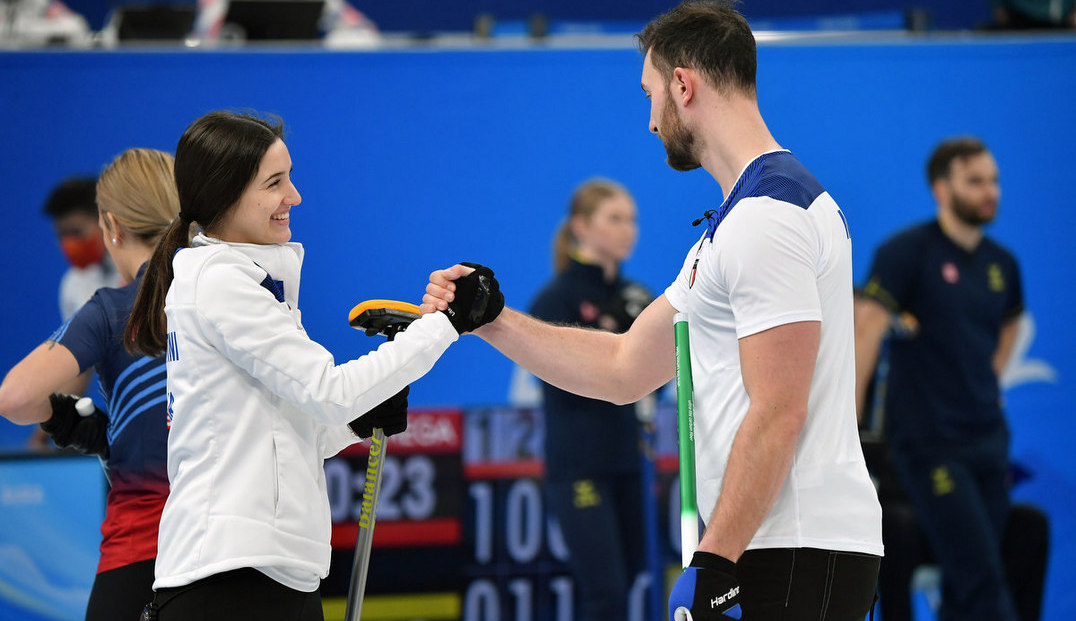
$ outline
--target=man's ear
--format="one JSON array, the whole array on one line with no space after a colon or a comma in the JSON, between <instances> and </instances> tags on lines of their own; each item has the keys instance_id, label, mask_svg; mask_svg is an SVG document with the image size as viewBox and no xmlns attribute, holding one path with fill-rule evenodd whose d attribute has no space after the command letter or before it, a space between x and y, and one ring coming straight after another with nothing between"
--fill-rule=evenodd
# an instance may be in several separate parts
<instances>
[{"instance_id":1,"label":"man's ear","mask_svg":"<svg viewBox=\"0 0 1076 621\"><path fill-rule=\"evenodd\" d=\"M951 187L948 179L944 178L938 178L931 184L931 191L935 200L938 205L949 205L951 200Z\"/></svg>"},{"instance_id":2,"label":"man's ear","mask_svg":"<svg viewBox=\"0 0 1076 621\"><path fill-rule=\"evenodd\" d=\"M670 92L673 97L678 99L681 107L686 107L693 99L695 90L697 85L698 75L693 69L681 67L676 67L673 72L672 82Z\"/></svg>"}]
</instances>

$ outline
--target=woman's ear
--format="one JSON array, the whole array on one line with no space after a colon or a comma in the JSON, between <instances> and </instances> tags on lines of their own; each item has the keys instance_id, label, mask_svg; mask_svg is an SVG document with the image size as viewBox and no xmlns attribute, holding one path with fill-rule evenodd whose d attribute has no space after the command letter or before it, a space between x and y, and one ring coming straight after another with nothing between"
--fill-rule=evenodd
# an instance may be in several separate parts
<instances>
[{"instance_id":1,"label":"woman's ear","mask_svg":"<svg viewBox=\"0 0 1076 621\"><path fill-rule=\"evenodd\" d=\"M572 215L569 221L569 229L571 233L573 243L578 244L580 240L585 238L588 227L588 218L580 214Z\"/></svg>"},{"instance_id":2,"label":"woman's ear","mask_svg":"<svg viewBox=\"0 0 1076 621\"><path fill-rule=\"evenodd\" d=\"M120 226L114 215L108 212L101 211L99 219L101 227L105 233L107 238L111 241L113 245L117 245L123 236L123 230Z\"/></svg>"}]
</instances>

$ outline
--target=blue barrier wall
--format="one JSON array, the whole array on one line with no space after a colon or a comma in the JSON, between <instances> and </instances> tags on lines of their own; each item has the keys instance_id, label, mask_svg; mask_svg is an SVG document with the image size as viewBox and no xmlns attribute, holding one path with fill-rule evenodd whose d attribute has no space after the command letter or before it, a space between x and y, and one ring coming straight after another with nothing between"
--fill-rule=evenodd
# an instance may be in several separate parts
<instances>
[{"instance_id":1,"label":"blue barrier wall","mask_svg":"<svg viewBox=\"0 0 1076 621\"><path fill-rule=\"evenodd\" d=\"M53 183L67 174L98 172L115 154L132 145L172 150L183 128L200 114L218 108L248 107L279 114L288 122L295 181L304 199L291 218L295 239L307 245L302 304L306 329L341 359L367 351L375 342L346 327L346 312L359 300L384 297L418 301L429 270L463 259L487 263L497 270L510 305L525 307L550 272L549 242L575 184L595 173L624 181L640 205L641 242L626 270L660 292L674 275L697 232L689 222L721 201L720 188L703 172L678 174L665 167L662 144L647 132L648 105L639 89L640 57L628 48L612 50L476 51L333 53L313 50L0 53L0 187L5 191L0 251L8 295L0 313L0 369L6 370L57 326L56 285L65 266L39 208ZM778 140L799 155L843 207L853 232L857 280L865 276L873 249L882 238L904 225L931 217L933 208L923 175L924 159L940 136L976 133L992 147L1001 167L1004 196L993 234L1021 257L1027 300L1038 334L1024 352L1031 370L1039 360L1055 372L1055 380L1022 382L1006 391L1016 457L1036 474L1016 494L1047 508L1053 520L1055 544L1047 606L1050 620L1076 616L1076 596L1063 592L1076 557L1076 461L1071 457L1074 329L1067 316L1073 302L1071 147L1076 141L1072 112L1076 91L1076 41L1002 38L983 41L952 39L828 45L773 45L760 48L759 92L763 111ZM491 349L470 336L459 342L411 392L415 405L500 403L505 400L512 366ZM19 446L26 430L0 422L0 446Z\"/></svg>"},{"instance_id":2,"label":"blue barrier wall","mask_svg":"<svg viewBox=\"0 0 1076 621\"><path fill-rule=\"evenodd\" d=\"M26 455L21 457L0 458L0 602L0 618L9 621L63 621L83 618L99 558L98 549L101 538L99 526L104 517L107 486L98 458L82 456L47 457Z\"/></svg>"}]
</instances>

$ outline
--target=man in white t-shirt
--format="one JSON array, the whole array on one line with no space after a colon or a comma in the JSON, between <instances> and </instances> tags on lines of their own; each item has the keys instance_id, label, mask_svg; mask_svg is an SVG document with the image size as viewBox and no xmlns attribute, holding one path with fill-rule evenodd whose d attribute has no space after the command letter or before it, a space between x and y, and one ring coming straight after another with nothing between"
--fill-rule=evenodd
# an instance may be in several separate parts
<instances>
[{"instance_id":1,"label":"man in white t-shirt","mask_svg":"<svg viewBox=\"0 0 1076 621\"><path fill-rule=\"evenodd\" d=\"M672 319L679 311L689 317L695 397L697 487L700 513L709 519L696 554L674 587L669 602L670 618L768 620L773 619L862 621L873 605L881 548L881 510L863 460L856 427L851 241L844 215L816 179L771 136L760 114L755 89L756 49L747 21L726 3L687 2L651 22L637 37L645 55L641 86L651 102L650 129L664 141L670 167L684 171L704 167L720 185L726 197L720 208L706 212L707 231L688 251L680 274L623 335L549 325L507 308L497 320L473 332L546 382L580 395L630 404L670 380L675 371ZM471 270L459 265L432 273L423 310L443 309L453 296L454 280Z\"/></svg>"}]
</instances>

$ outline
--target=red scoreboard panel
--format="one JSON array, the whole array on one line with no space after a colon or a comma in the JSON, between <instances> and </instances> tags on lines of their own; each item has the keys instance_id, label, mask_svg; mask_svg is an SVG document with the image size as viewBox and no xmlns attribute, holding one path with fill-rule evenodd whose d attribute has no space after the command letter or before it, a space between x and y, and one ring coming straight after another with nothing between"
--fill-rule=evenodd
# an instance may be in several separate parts
<instances>
[{"instance_id":1,"label":"red scoreboard panel","mask_svg":"<svg viewBox=\"0 0 1076 621\"><path fill-rule=\"evenodd\" d=\"M406 432L388 439L362 620L455 619L470 621L574 621L574 584L565 562L568 554L557 523L547 514L543 486L544 428L541 409L500 407L459 410L412 410ZM333 518L333 565L322 586L327 621L343 618L364 487L369 442L353 445L324 464ZM657 432L649 437L644 465L652 474L649 492L657 508L652 530L660 573L679 560L678 501L676 465L675 407L660 407ZM652 581L649 573L642 573L628 595L632 621L647 619L647 591Z\"/></svg>"},{"instance_id":2,"label":"red scoreboard panel","mask_svg":"<svg viewBox=\"0 0 1076 621\"><path fill-rule=\"evenodd\" d=\"M460 456L462 441L462 413L458 411L423 411L410 413L407 432L387 438L378 510L375 523L373 547L397 547L446 546L459 545L462 535L460 498L453 492L463 486ZM369 448L368 441L350 446L325 464L325 469L333 522L332 546L336 549L353 549L356 541Z\"/></svg>"}]
</instances>

